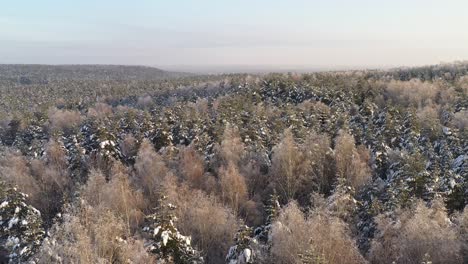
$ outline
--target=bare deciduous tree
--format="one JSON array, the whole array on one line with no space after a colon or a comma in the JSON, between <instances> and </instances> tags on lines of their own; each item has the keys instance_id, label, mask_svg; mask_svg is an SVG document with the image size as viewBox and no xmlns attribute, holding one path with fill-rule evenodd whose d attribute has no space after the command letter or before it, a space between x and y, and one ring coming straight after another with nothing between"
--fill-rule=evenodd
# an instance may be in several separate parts
<instances>
[{"instance_id":1,"label":"bare deciduous tree","mask_svg":"<svg viewBox=\"0 0 468 264\"><path fill-rule=\"evenodd\" d=\"M369 257L372 263L401 263L418 264L427 259L433 263L463 263L461 252L461 243L458 239L457 229L448 218L442 201L436 200L431 207L427 207L423 201L419 201L413 208L398 211L393 219L385 215L381 215L377 217L378 229L378 234L372 243Z\"/></svg>"},{"instance_id":2,"label":"bare deciduous tree","mask_svg":"<svg viewBox=\"0 0 468 264\"><path fill-rule=\"evenodd\" d=\"M355 146L355 142L353 137L344 131L340 131L335 143L335 154L336 170L337 176L346 179L348 184L356 189L358 189L370 181L371 177L370 169L368 165L365 161L361 160L362 154L360 155Z\"/></svg>"},{"instance_id":3,"label":"bare deciduous tree","mask_svg":"<svg viewBox=\"0 0 468 264\"><path fill-rule=\"evenodd\" d=\"M294 198L301 185L304 176L304 172L306 169L304 165L304 155L299 149L290 130L286 130L283 135L282 139L279 144L274 147L273 152L271 176L276 188L286 202Z\"/></svg>"},{"instance_id":4,"label":"bare deciduous tree","mask_svg":"<svg viewBox=\"0 0 468 264\"><path fill-rule=\"evenodd\" d=\"M240 209L247 200L248 196L246 183L244 177L240 174L235 165L230 161L228 165L225 169L224 167L220 169L220 186L221 196L226 204L227 204L233 209L235 213L238 213Z\"/></svg>"}]
</instances>

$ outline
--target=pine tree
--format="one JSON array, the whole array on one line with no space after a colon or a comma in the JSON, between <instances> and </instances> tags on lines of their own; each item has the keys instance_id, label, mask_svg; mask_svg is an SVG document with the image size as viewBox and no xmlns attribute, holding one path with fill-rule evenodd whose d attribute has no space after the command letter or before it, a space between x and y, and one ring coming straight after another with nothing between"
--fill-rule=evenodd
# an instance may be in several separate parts
<instances>
[{"instance_id":1,"label":"pine tree","mask_svg":"<svg viewBox=\"0 0 468 264\"><path fill-rule=\"evenodd\" d=\"M230 248L226 258L226 263L231 264L263 263L269 254L271 245L269 239L269 234L272 224L278 216L280 211L279 196L274 192L271 196L265 208L267 215L266 223L265 224L254 229L250 227L243 225L239 228L235 238L235 244Z\"/></svg>"},{"instance_id":2,"label":"pine tree","mask_svg":"<svg viewBox=\"0 0 468 264\"><path fill-rule=\"evenodd\" d=\"M16 190L16 188L12 188L0 182L0 247L3 254L7 254L6 259L11 263L21 263L27 260L35 251L40 244L45 234L42 225L42 221L40 212L32 206L26 204L27 195Z\"/></svg>"},{"instance_id":3,"label":"pine tree","mask_svg":"<svg viewBox=\"0 0 468 264\"><path fill-rule=\"evenodd\" d=\"M168 263L194 264L205 263L199 252L191 246L191 237L187 236L181 235L175 226L175 223L177 219L174 214L175 206L169 203L165 203L166 197L162 197L160 200L159 205L156 209L154 214L149 215L146 217L148 224L144 229L144 231L148 232L151 236L152 243L149 249L149 251Z\"/></svg>"},{"instance_id":4,"label":"pine tree","mask_svg":"<svg viewBox=\"0 0 468 264\"><path fill-rule=\"evenodd\" d=\"M278 196L275 191L271 196L270 194L270 198L267 205L266 204L265 210L267 214L267 225L271 224L274 220L279 214L281 207L279 203L279 196Z\"/></svg>"},{"instance_id":5,"label":"pine tree","mask_svg":"<svg viewBox=\"0 0 468 264\"><path fill-rule=\"evenodd\" d=\"M226 262L230 264L241 264L254 263L254 258L252 255L252 243L254 243L257 241L253 241L253 232L252 228L242 225L236 235L235 240L235 245L230 248L228 253L226 257Z\"/></svg>"}]
</instances>

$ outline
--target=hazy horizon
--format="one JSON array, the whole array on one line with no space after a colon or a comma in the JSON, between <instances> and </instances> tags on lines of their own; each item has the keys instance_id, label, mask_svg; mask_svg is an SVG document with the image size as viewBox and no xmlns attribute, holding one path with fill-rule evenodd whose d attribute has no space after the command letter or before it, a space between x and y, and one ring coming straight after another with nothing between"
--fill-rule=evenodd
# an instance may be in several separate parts
<instances>
[{"instance_id":1,"label":"hazy horizon","mask_svg":"<svg viewBox=\"0 0 468 264\"><path fill-rule=\"evenodd\" d=\"M51 63L0 63L0 65L22 65L27 66L31 65L60 66L76 66L87 65L94 66L92 65L111 66L135 66L150 67L170 72L181 72L199 74L212 74L235 73L247 73L258 74L278 72L279 73L295 72L299 73L318 72L336 71L357 70L386 70L405 67L396 65L394 66L343 66L339 65L322 67L323 66L305 65L155 65L133 64L118 64L96 63L87 63L83 64L70 62L72 63L61 63L57 64ZM419 66L429 66L427 65L416 65Z\"/></svg>"},{"instance_id":2,"label":"hazy horizon","mask_svg":"<svg viewBox=\"0 0 468 264\"><path fill-rule=\"evenodd\" d=\"M0 64L99 64L144 65L170 70L213 71L218 72L222 69L235 72L240 66L244 69L300 70L382 68L427 65L468 59L468 35L463 33L468 24L465 12L468 8L468 2L455 0L443 1L368 1L364 0L354 1L334 0L325 2L299 0L287 1L232 1L216 2L204 0L195 2L185 1L139 1L135 4L122 1L98 1L85 0L78 3L66 3L59 1L48 0L40 2L28 1L4 3L0 12Z\"/></svg>"}]
</instances>

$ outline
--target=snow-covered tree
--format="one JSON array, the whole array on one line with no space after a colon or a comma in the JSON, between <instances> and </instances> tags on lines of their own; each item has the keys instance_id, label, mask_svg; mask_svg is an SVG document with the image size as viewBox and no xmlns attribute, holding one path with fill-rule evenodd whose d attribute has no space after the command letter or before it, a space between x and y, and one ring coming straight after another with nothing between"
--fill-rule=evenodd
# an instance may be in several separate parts
<instances>
[{"instance_id":1,"label":"snow-covered tree","mask_svg":"<svg viewBox=\"0 0 468 264\"><path fill-rule=\"evenodd\" d=\"M15 188L12 188L0 182L0 247L2 251L0 257L4 261L11 263L21 263L27 260L35 251L40 244L43 238L45 233L42 226L42 221L40 212L33 207L25 203L27 195L20 192Z\"/></svg>"},{"instance_id":2,"label":"snow-covered tree","mask_svg":"<svg viewBox=\"0 0 468 264\"><path fill-rule=\"evenodd\" d=\"M270 232L273 221L278 217L281 209L279 202L279 197L276 193L271 195L267 205L264 207L267 214L266 224L258 227L254 229L243 224L238 231L235 238L235 245L230 248L226 257L226 263L231 264L238 264L261 263L265 262L269 256L270 246L271 248Z\"/></svg>"},{"instance_id":3,"label":"snow-covered tree","mask_svg":"<svg viewBox=\"0 0 468 264\"><path fill-rule=\"evenodd\" d=\"M155 213L147 216L147 225L142 229L150 234L152 242L149 248L149 252L156 254L160 262L158 263L169 263L194 264L205 263L200 253L191 246L191 237L182 235L178 230L175 225L177 219L173 212L176 208L174 205L165 203L165 197L160 198L160 204L156 209Z\"/></svg>"}]
</instances>

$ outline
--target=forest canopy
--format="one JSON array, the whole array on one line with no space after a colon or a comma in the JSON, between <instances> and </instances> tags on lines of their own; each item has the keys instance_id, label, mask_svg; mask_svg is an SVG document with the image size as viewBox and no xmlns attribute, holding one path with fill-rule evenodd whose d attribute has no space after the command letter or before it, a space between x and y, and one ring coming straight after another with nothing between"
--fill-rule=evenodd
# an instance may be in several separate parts
<instances>
[{"instance_id":1,"label":"forest canopy","mask_svg":"<svg viewBox=\"0 0 468 264\"><path fill-rule=\"evenodd\" d=\"M428 67L307 73L195 75L167 72L150 67L104 66L43 66L0 65L0 263L415 263L468 263L468 131L468 63L459 62Z\"/></svg>"}]
</instances>

